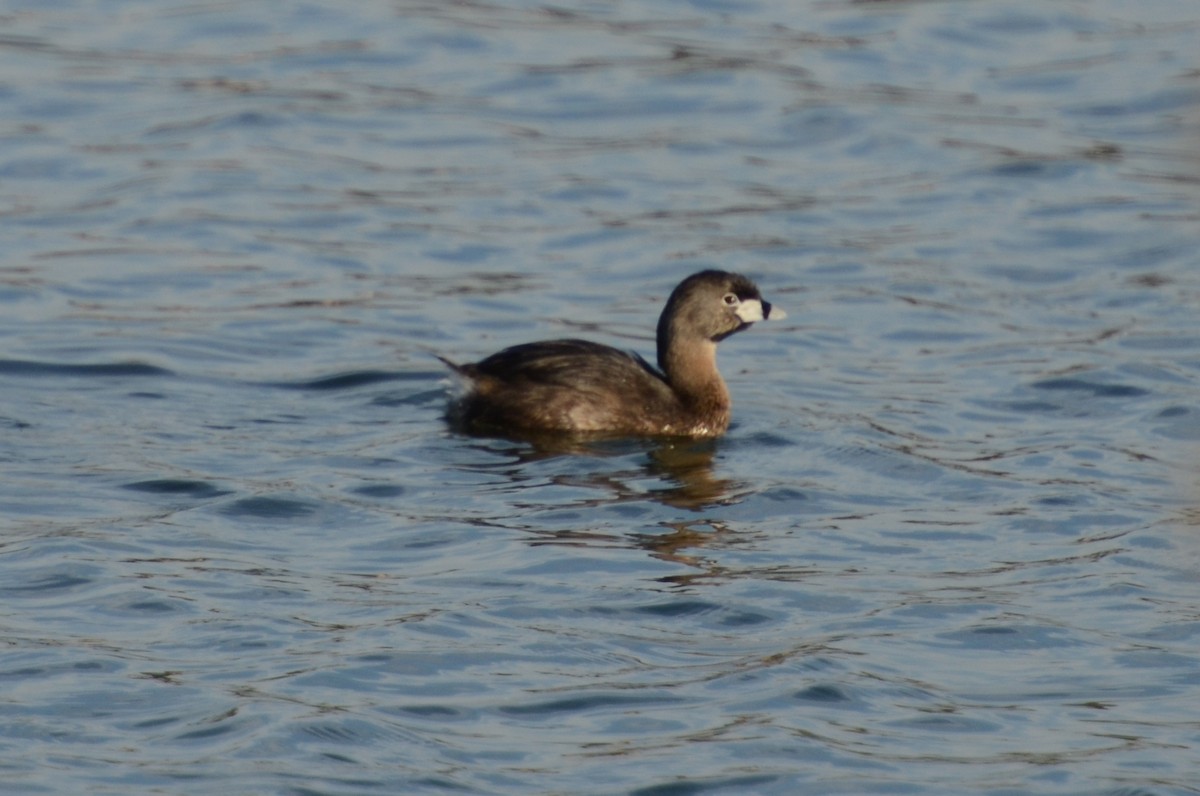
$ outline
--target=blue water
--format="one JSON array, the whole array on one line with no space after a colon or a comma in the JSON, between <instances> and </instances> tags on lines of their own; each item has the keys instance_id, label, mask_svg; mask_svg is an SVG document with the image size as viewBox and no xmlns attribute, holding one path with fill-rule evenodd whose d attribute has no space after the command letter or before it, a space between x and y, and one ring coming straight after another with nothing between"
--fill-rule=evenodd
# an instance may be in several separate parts
<instances>
[{"instance_id":1,"label":"blue water","mask_svg":"<svg viewBox=\"0 0 1200 796\"><path fill-rule=\"evenodd\" d=\"M1200 7L1188 2L751 2L152 2L10 2L0 16L0 763L4 794L222 794L1040 794L1158 796L1200 793L1200 68ZM541 447L453 434L441 419L448 381L434 353L465 361L532 338L579 335L652 354L656 313L679 278L705 266L745 271L790 317L726 340L719 360L736 402L731 433L715 443L612 442Z\"/></svg>"}]
</instances>

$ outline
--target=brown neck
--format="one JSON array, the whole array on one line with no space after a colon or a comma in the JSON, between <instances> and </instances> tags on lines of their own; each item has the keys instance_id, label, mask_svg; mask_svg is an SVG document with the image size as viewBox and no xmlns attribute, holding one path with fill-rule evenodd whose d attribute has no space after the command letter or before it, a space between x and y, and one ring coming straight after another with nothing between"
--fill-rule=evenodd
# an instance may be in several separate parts
<instances>
[{"instance_id":1,"label":"brown neck","mask_svg":"<svg viewBox=\"0 0 1200 796\"><path fill-rule=\"evenodd\" d=\"M660 353L660 365L671 387L683 403L694 412L710 415L727 415L730 407L730 397L726 386L717 369L716 360L716 342L701 338L688 341L681 345L679 340L671 339Z\"/></svg>"}]
</instances>

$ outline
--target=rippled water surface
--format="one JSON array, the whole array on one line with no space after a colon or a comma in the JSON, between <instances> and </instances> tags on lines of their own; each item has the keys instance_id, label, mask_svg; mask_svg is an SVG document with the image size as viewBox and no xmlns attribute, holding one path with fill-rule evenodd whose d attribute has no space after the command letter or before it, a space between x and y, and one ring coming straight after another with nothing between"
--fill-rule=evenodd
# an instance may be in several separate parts
<instances>
[{"instance_id":1,"label":"rippled water surface","mask_svg":"<svg viewBox=\"0 0 1200 796\"><path fill-rule=\"evenodd\" d=\"M63 0L6 4L0 26L0 769L5 793L180 794L1051 794L1137 796L1200 793L1200 6L1183 0L1046 2L658 1L257 3ZM624 441L542 444L458 436L441 420L447 379L434 353L465 361L531 338L578 335L652 354L656 313L679 278L705 266L745 271L790 315L724 342L720 360L735 400L735 426L715 444Z\"/></svg>"}]
</instances>

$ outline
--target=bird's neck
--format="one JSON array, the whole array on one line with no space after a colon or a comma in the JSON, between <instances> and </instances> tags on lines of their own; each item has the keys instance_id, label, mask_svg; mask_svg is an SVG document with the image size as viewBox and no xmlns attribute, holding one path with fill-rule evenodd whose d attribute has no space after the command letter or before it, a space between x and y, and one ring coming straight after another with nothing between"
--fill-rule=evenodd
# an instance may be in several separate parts
<instances>
[{"instance_id":1,"label":"bird's neck","mask_svg":"<svg viewBox=\"0 0 1200 796\"><path fill-rule=\"evenodd\" d=\"M659 364L669 384L675 393L688 409L695 413L713 416L714 423L722 418L727 422L731 400L726 385L718 371L716 360L716 343L703 337L685 341L671 336L659 354Z\"/></svg>"}]
</instances>

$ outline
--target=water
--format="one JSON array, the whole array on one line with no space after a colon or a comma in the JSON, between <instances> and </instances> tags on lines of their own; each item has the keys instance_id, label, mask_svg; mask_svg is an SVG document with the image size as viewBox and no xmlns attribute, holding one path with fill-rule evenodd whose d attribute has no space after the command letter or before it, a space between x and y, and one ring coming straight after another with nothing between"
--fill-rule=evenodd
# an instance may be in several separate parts
<instances>
[{"instance_id":1,"label":"water","mask_svg":"<svg viewBox=\"0 0 1200 796\"><path fill-rule=\"evenodd\" d=\"M1184 794L1200 792L1200 455L1200 181L1196 6L1182 2L976 2L202 3L9 3L0 40L0 422L1 768L6 793L321 794ZM652 354L654 319L675 281L702 266L744 270L790 315L725 342L720 361L735 399L735 427L716 444L615 443L551 447L456 436L441 422L445 376L433 353L464 360L540 336L585 336Z\"/></svg>"}]
</instances>

